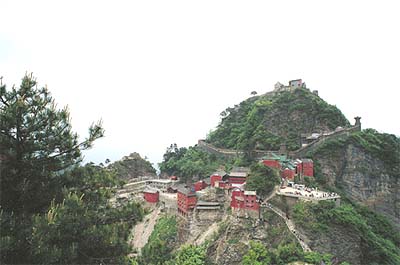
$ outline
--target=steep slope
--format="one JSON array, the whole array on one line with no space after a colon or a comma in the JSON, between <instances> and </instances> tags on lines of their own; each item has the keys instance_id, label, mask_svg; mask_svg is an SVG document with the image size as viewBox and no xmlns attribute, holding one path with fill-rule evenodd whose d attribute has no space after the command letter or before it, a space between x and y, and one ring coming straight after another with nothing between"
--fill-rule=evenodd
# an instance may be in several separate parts
<instances>
[{"instance_id":1,"label":"steep slope","mask_svg":"<svg viewBox=\"0 0 400 265\"><path fill-rule=\"evenodd\" d=\"M323 189L338 192L342 197L341 207L328 203L308 204L293 202L289 214L290 218L294 223L298 232L303 235L311 249L320 253L329 253L341 261L348 261L352 264L400 264L400 217L400 139L393 135L382 133L369 129L361 131L361 126L352 126L335 106L329 105L315 94L304 88L297 89L251 97L233 108L229 108L221 114L223 118L217 129L208 136L207 142L217 147L243 150L242 155L254 149L275 150L279 149L281 143L286 143L289 149L297 151L288 152L290 156L312 158L314 162L315 179L308 179L307 183ZM217 264L240 264L244 256L251 252L251 241L261 242L268 250L296 245L291 236L285 232L282 220L270 216L267 220L268 225L264 224L256 227L243 221L232 223L215 236L207 250L209 258ZM208 155L198 155L201 150L192 147L193 155L187 156L178 152L164 162L177 168L184 168L183 175L192 176L191 170L199 163L200 157L209 157L204 164L225 165L244 161L250 165L256 162L253 157L235 157L230 162L221 160L216 164L216 157L212 157L213 152L205 148ZM314 142L299 150L302 134L332 132L320 137ZM268 241L278 236L265 231L270 228L279 229L270 223L280 227L280 242L275 246ZM350 128L347 130L335 130L338 126ZM271 258L280 252L272 250ZM285 211L290 207L284 207L280 209ZM272 205L279 207L275 200ZM306 257L306 253L298 256ZM309 254L308 259L315 254Z\"/></svg>"},{"instance_id":2,"label":"steep slope","mask_svg":"<svg viewBox=\"0 0 400 265\"><path fill-rule=\"evenodd\" d=\"M287 228L281 217L268 209L263 209L262 213L264 221L259 222L251 219L240 219L232 217L227 219L219 224L217 233L215 233L213 240L208 244L207 253L209 260L208 264L289 264L302 261L308 264L321 264L322 259L327 264L331 264L330 262L332 255L327 252L303 252L292 232ZM259 251L254 248L254 244L258 244ZM269 260L268 263L261 262L264 260ZM339 257L338 261L345 261ZM262 259L264 255L267 259ZM245 261L247 256L247 263Z\"/></svg>"},{"instance_id":3,"label":"steep slope","mask_svg":"<svg viewBox=\"0 0 400 265\"><path fill-rule=\"evenodd\" d=\"M341 190L343 194L353 201L361 203L376 211L386 215L400 230L400 139L393 135L379 133L372 129L368 129L361 132L354 133L348 137L344 135L337 139L330 139L314 151L311 155L318 165L316 174L320 182L328 186L337 188Z\"/></svg>"},{"instance_id":4,"label":"steep slope","mask_svg":"<svg viewBox=\"0 0 400 265\"><path fill-rule=\"evenodd\" d=\"M400 250L398 247L400 243L400 234L395 231L386 220L381 218L363 207L343 204L339 207L335 207L334 203L326 202L321 202L318 204L301 202L296 204L292 215L298 228L305 234L309 240L309 245L313 250L332 253L333 255L356 265L371 264L399 264L400 260Z\"/></svg>"},{"instance_id":5,"label":"steep slope","mask_svg":"<svg viewBox=\"0 0 400 265\"><path fill-rule=\"evenodd\" d=\"M116 174L120 179L127 180L141 176L156 176L156 171L150 162L144 159L137 153L133 153L128 156L123 157L122 159L113 163L108 166L108 168L115 170Z\"/></svg>"},{"instance_id":6,"label":"steep slope","mask_svg":"<svg viewBox=\"0 0 400 265\"><path fill-rule=\"evenodd\" d=\"M351 125L338 108L327 103L317 95L304 88L298 88L292 91L285 91L273 94L269 93L264 95L251 97L232 108L228 108L221 113L222 120L215 131L211 132L206 141L220 147L248 150L256 149L273 150L278 150L281 143L286 143L289 149L293 150L300 147L300 140L301 134L309 134L316 132L332 131L339 126L344 127Z\"/></svg>"}]
</instances>

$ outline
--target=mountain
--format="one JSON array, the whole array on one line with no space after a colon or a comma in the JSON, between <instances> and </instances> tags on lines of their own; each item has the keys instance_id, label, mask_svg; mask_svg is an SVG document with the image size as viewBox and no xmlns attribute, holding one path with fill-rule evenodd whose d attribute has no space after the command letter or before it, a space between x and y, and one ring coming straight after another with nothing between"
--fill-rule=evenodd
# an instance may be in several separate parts
<instances>
[{"instance_id":1,"label":"mountain","mask_svg":"<svg viewBox=\"0 0 400 265\"><path fill-rule=\"evenodd\" d=\"M358 117L356 121L356 126L351 127L349 122L338 108L327 103L315 93L302 86L298 88L278 89L260 96L253 96L232 108L226 109L222 114L222 119L219 125L207 138L207 142L219 148L230 148L238 150L278 150L281 144L286 143L289 150L300 150L290 153L294 156L305 156L314 159L316 166L316 179L319 185L338 190L351 201L360 203L386 216L400 229L400 139L394 135L384 133L380 133L373 129L361 130L361 124ZM300 149L303 136L312 134L325 135L313 144Z\"/></svg>"},{"instance_id":2,"label":"mountain","mask_svg":"<svg viewBox=\"0 0 400 265\"><path fill-rule=\"evenodd\" d=\"M232 108L228 108L221 113L221 121L215 130L208 135L207 142L219 147L224 148L247 150L255 149L268 150L278 150L281 144L286 144L289 150L295 150L302 146L300 140L302 135L309 135L313 133L321 133L335 130L338 127L349 127L350 123L338 108L327 103L318 96L316 92L312 93L309 89L302 87L291 90L278 91L258 96L251 97Z\"/></svg>"},{"instance_id":3,"label":"mountain","mask_svg":"<svg viewBox=\"0 0 400 265\"><path fill-rule=\"evenodd\" d=\"M128 180L142 176L156 176L156 171L153 167L151 163L145 159L142 158L139 153L133 152L129 156L125 156L120 160L115 162L109 165L108 168L115 170L117 177L123 180Z\"/></svg>"},{"instance_id":4,"label":"mountain","mask_svg":"<svg viewBox=\"0 0 400 265\"><path fill-rule=\"evenodd\" d=\"M229 168L243 164L246 166L259 164L258 158L273 151L279 150L278 154L282 153L281 144L286 145L289 150L283 151L291 158L311 158L314 162L314 177L302 180L295 178L296 182L341 195L341 205L329 201L313 202L292 199L272 193L263 197L269 199L270 208L264 208L260 215L264 218L264 222L237 218L234 213L229 213L230 205L224 205L225 213L218 224L196 225L197 220L191 220L184 231L194 231L205 226L213 236L206 249L210 264L242 264L247 259L263 257L270 260L270 264L286 264L297 261L320 265L322 260L327 264L400 264L400 138L392 134L382 133L372 129L362 129L360 117L356 117L356 122L353 127L337 107L329 104L319 97L317 92L312 92L303 85L296 87L278 85L274 91L258 96L253 96L221 113L222 119L217 128L208 135L206 141L200 140L196 147L191 147L193 155L166 155L162 164L174 166L190 178L194 174L187 174L194 165L214 163ZM303 252L301 246L290 231L296 227L296 236L301 235L301 242L306 243L313 252ZM284 211L294 226L285 226L282 218ZM252 171L245 183L250 186L252 175ZM260 180L257 184L262 189L264 185ZM211 227L219 227L215 234ZM271 178L267 173L260 177ZM225 202L231 201L229 195Z\"/></svg>"}]
</instances>

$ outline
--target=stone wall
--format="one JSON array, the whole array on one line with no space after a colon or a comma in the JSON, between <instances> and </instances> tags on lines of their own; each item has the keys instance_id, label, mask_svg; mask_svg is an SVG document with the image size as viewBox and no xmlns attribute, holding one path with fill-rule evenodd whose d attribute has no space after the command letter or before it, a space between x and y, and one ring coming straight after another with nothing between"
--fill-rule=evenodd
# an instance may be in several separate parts
<instances>
[{"instance_id":1,"label":"stone wall","mask_svg":"<svg viewBox=\"0 0 400 265\"><path fill-rule=\"evenodd\" d=\"M324 143L328 139L332 139L337 138L344 135L349 135L354 132L360 131L361 127L358 125L338 131L336 131L328 135L322 135L316 140L312 142L306 146L302 147L297 150L288 152L287 155L293 158L302 158L306 156L308 152L313 150L317 147ZM205 140L199 140L197 146L204 151L213 154L226 157L227 158L235 158L243 154L243 151L237 151L232 149L228 149L218 148L210 144L205 142ZM275 154L277 155L281 154L281 151L261 150L253 150L253 156L257 159L261 159L261 158L271 154Z\"/></svg>"},{"instance_id":2,"label":"stone wall","mask_svg":"<svg viewBox=\"0 0 400 265\"><path fill-rule=\"evenodd\" d=\"M218 221L222 219L224 213L223 209L205 210L200 210L196 209L193 214L193 217L197 222L208 223L206 224L211 223Z\"/></svg>"},{"instance_id":3,"label":"stone wall","mask_svg":"<svg viewBox=\"0 0 400 265\"><path fill-rule=\"evenodd\" d=\"M358 126L352 126L354 127L347 128L340 131L334 132L332 134L319 136L319 138L306 146L300 148L300 149L293 151L289 152L289 156L293 158L301 158L306 157L307 153L314 150L316 148L325 142L326 140L331 139L335 139L345 135L349 136L351 133L356 132L361 130L362 129Z\"/></svg>"},{"instance_id":4,"label":"stone wall","mask_svg":"<svg viewBox=\"0 0 400 265\"><path fill-rule=\"evenodd\" d=\"M203 140L199 140L197 146L204 151L213 154L226 157L227 158L235 158L243 154L245 152L241 151L237 151L232 149L228 149L218 148L214 146L211 144L207 143ZM263 157L273 153L278 155L280 153L279 151L259 150L255 150L253 151L253 155L256 159L260 159Z\"/></svg>"}]
</instances>

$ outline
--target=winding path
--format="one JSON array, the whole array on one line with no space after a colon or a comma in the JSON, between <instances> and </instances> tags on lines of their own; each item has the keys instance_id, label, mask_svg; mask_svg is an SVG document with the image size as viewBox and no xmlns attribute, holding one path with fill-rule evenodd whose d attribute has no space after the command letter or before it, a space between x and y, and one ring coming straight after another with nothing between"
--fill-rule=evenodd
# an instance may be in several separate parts
<instances>
[{"instance_id":1,"label":"winding path","mask_svg":"<svg viewBox=\"0 0 400 265\"><path fill-rule=\"evenodd\" d=\"M294 224L291 220L287 218L285 213L276 207L271 204L267 202L261 203L261 207L270 209L282 218L283 218L288 228L298 241L302 247L303 251L308 252L312 251L311 249L306 242L306 237L297 230L296 229Z\"/></svg>"},{"instance_id":2,"label":"winding path","mask_svg":"<svg viewBox=\"0 0 400 265\"><path fill-rule=\"evenodd\" d=\"M144 220L141 222L135 225L132 231L133 237L130 243L137 252L140 253L141 249L144 247L148 240L153 230L157 220L160 213L160 208L155 208L149 215L145 216Z\"/></svg>"}]
</instances>

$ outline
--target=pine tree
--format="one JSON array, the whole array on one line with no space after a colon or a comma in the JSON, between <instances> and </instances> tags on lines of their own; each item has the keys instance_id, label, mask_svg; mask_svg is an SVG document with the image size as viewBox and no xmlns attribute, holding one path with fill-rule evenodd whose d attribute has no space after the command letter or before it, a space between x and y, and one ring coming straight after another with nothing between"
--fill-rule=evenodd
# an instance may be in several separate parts
<instances>
[{"instance_id":1,"label":"pine tree","mask_svg":"<svg viewBox=\"0 0 400 265\"><path fill-rule=\"evenodd\" d=\"M59 176L63 171L80 162L81 158L81 151L89 148L96 139L103 136L103 130L100 122L93 125L89 128L89 137L79 144L77 134L72 132L68 108L58 110L50 93L45 87L37 88L37 81L31 76L25 75L18 89L13 87L8 91L5 85L1 84L0 89L0 153L2 157L1 170L1 206L4 210L16 213L27 214L37 213L47 208L51 199L57 196L63 184Z\"/></svg>"},{"instance_id":2,"label":"pine tree","mask_svg":"<svg viewBox=\"0 0 400 265\"><path fill-rule=\"evenodd\" d=\"M88 164L73 170L70 174L71 179L81 182L74 191L69 191L62 203L52 203L46 214L34 215L31 241L32 263L44 264L48 263L59 264L123 264L128 263L127 255L130 250L128 243L128 236L133 224L142 218L143 211L139 204L134 202L125 204L117 208L106 202L112 194L111 189L115 184L116 179L110 171L104 168Z\"/></svg>"},{"instance_id":3,"label":"pine tree","mask_svg":"<svg viewBox=\"0 0 400 265\"><path fill-rule=\"evenodd\" d=\"M104 131L100 121L89 127L89 137L82 142L78 142L78 135L72 131L68 109L58 109L47 88L37 88L35 79L27 74L22 80L20 87L7 90L5 85L0 84L0 222L0 264L11 264L93 264L114 263L119 264L128 262L127 255L130 249L127 242L130 229L134 223L142 218L144 212L137 203L129 203L116 208L109 201L114 192L114 187L119 184L111 170L91 164L81 166L82 157L81 152L91 147L94 141L103 136Z\"/></svg>"}]
</instances>

